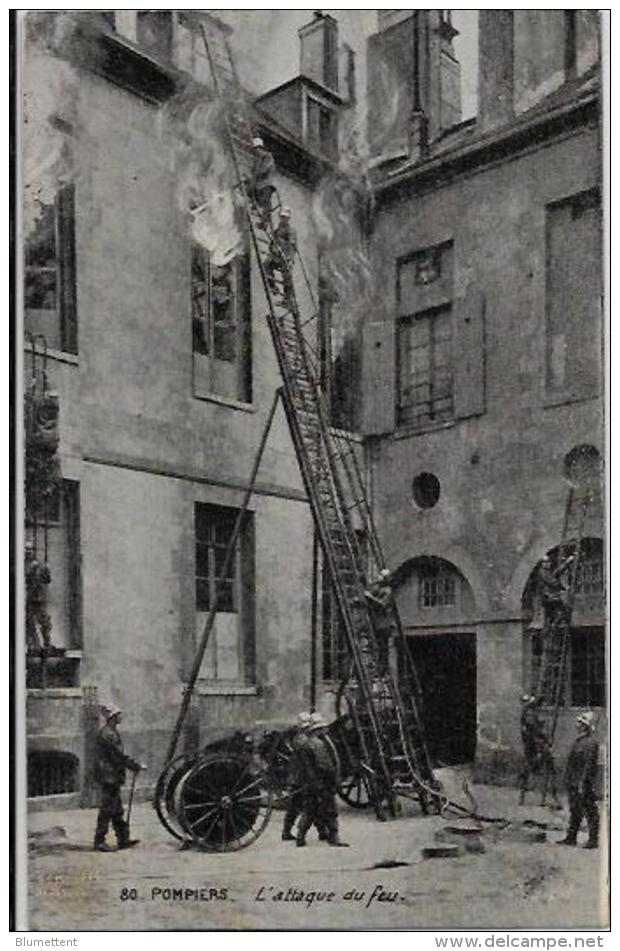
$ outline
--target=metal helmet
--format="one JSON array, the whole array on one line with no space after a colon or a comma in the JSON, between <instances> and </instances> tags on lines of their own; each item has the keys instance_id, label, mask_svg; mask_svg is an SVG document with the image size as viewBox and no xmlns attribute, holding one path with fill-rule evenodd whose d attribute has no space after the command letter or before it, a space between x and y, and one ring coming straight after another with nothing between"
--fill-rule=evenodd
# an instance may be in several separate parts
<instances>
[{"instance_id":1,"label":"metal helmet","mask_svg":"<svg viewBox=\"0 0 620 951\"><path fill-rule=\"evenodd\" d=\"M311 714L310 721L310 728L313 730L323 729L327 727L327 722L321 713L315 712Z\"/></svg>"},{"instance_id":2,"label":"metal helmet","mask_svg":"<svg viewBox=\"0 0 620 951\"><path fill-rule=\"evenodd\" d=\"M112 703L101 705L101 712L103 717L107 722L116 716L122 713L121 708L116 705Z\"/></svg>"},{"instance_id":3,"label":"metal helmet","mask_svg":"<svg viewBox=\"0 0 620 951\"><path fill-rule=\"evenodd\" d=\"M593 730L595 723L595 715L590 710L579 715L576 719L576 723L582 725L586 726L588 729Z\"/></svg>"}]
</instances>

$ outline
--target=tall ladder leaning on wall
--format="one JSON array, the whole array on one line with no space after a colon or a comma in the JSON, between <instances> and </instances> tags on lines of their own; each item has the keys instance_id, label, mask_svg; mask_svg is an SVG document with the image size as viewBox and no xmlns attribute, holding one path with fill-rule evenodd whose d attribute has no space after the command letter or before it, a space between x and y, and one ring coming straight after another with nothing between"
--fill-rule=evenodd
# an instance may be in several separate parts
<instances>
[{"instance_id":1,"label":"tall ladder leaning on wall","mask_svg":"<svg viewBox=\"0 0 620 951\"><path fill-rule=\"evenodd\" d=\"M552 749L554 743L560 708L563 704L567 673L568 648L572 616L582 560L584 529L589 512L593 506L600 503L600 486L590 482L569 488L566 502L561 540L557 556L559 567L571 553L575 556L568 568L568 582L566 586L565 615L563 623L554 625L543 624L541 661L534 693L539 700L547 739Z\"/></svg>"},{"instance_id":2,"label":"tall ladder leaning on wall","mask_svg":"<svg viewBox=\"0 0 620 951\"><path fill-rule=\"evenodd\" d=\"M377 578L385 563L359 464L349 439L332 430L321 393L316 352L306 336L318 313L302 261L314 312L303 321L297 301L292 274L273 274L272 291L264 268L272 245L276 244L271 226L249 200L245 187L251 163L253 133L249 105L245 100L226 35L214 24L199 24L211 71L214 89L221 106L238 188L244 199L250 233L268 305L267 319L283 383L282 393L284 408L324 558L343 621L353 672L342 694L358 737L370 795L379 815L382 800L393 812L398 794L418 799L426 813L430 801L439 806L440 786L433 774L420 714L420 690L393 598L386 608L398 647L401 670L400 679L391 670L381 669L378 627L382 619L369 610L365 596L368 578ZM352 512L356 511L364 541L356 534ZM277 191L273 211L280 207Z\"/></svg>"}]
</instances>

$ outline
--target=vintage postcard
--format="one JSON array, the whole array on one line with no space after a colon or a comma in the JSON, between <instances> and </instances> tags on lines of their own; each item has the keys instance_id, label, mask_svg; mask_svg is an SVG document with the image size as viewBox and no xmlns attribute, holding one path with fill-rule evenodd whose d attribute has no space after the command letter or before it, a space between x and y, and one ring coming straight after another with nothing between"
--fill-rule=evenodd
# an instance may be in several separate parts
<instances>
[{"instance_id":1,"label":"vintage postcard","mask_svg":"<svg viewBox=\"0 0 620 951\"><path fill-rule=\"evenodd\" d=\"M607 929L609 920L604 377L604 163L605 15L595 10L126 10L20 11L15 18L18 204L19 494L17 686L27 762L26 834L16 862L28 871L16 928L30 931Z\"/></svg>"}]
</instances>

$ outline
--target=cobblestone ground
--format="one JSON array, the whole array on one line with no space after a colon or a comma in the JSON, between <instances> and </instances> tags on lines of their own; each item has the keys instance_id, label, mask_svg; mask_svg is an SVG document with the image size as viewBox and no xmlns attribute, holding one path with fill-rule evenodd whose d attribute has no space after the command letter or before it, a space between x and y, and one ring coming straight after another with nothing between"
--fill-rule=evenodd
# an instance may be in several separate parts
<instances>
[{"instance_id":1,"label":"cobblestone ground","mask_svg":"<svg viewBox=\"0 0 620 951\"><path fill-rule=\"evenodd\" d=\"M552 823L545 843L514 842L488 827L483 837L486 852L451 858L423 860L420 849L434 843L434 833L447 822L439 817L404 816L386 823L377 823L370 815L342 810L341 835L352 847L337 850L318 842L313 833L305 850L280 840L281 813L275 812L264 834L252 847L237 853L207 854L181 850L162 828L149 804L134 806L131 831L142 843L132 850L107 854L91 852L96 810L34 813L29 820L30 832L60 826L67 831L69 849L31 850L29 857L29 925L32 930L129 930L382 928L495 929L597 929L607 926L607 863L605 847L597 851L557 847L567 815L532 806L518 807L516 791L482 786L475 791L482 814ZM403 867L373 868L376 863L393 858L411 863Z\"/></svg>"}]
</instances>

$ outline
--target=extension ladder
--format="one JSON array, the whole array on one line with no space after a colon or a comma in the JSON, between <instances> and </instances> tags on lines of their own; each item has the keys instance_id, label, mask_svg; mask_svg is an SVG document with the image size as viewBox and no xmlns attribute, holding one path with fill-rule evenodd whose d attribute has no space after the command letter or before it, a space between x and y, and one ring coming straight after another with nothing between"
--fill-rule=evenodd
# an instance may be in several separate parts
<instances>
[{"instance_id":1,"label":"extension ladder","mask_svg":"<svg viewBox=\"0 0 620 951\"><path fill-rule=\"evenodd\" d=\"M292 273L283 254L279 274L266 274L265 265L276 242L273 228L248 197L246 189L253 148L251 114L240 85L226 35L211 19L199 21L216 95L222 107L225 130L239 188L245 202L249 230L268 305L267 319L283 383L283 404L320 543L344 625L353 674L347 693L350 714L354 723L375 806L384 799L392 808L396 794L417 796L426 812L429 797L436 795L440 786L434 778L419 710L419 689L413 668L409 666L409 688L403 693L397 676L382 664L379 628L385 628L376 610L370 611L365 594L369 578L377 577L385 564L359 462L349 439L332 429L320 387L316 353L306 334L317 312L302 321ZM386 625L402 643L401 657L411 665L394 599L384 608ZM354 511L361 521L364 542L355 530Z\"/></svg>"}]
</instances>

